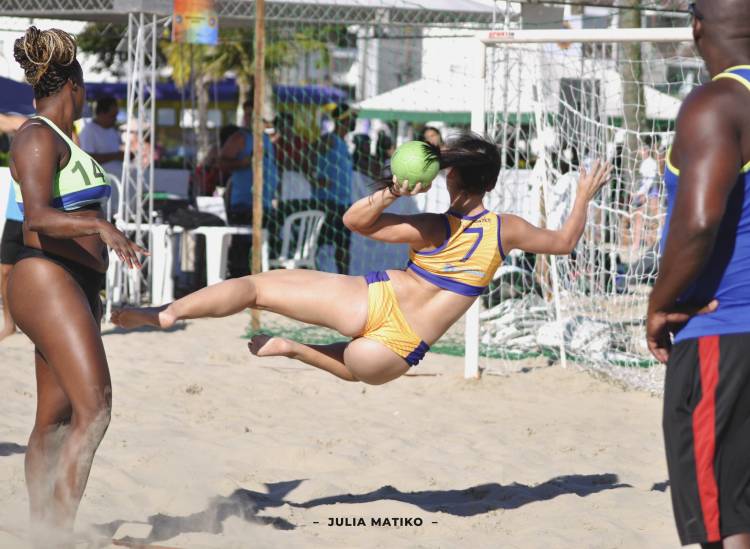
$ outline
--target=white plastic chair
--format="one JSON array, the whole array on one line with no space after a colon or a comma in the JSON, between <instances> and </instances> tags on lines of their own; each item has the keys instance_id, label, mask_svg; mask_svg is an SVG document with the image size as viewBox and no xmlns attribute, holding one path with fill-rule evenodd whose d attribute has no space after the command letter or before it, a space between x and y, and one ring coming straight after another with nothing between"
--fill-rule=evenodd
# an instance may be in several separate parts
<instances>
[{"instance_id":1,"label":"white plastic chair","mask_svg":"<svg viewBox=\"0 0 750 549\"><path fill-rule=\"evenodd\" d=\"M207 285L209 286L225 280L224 274L226 270L229 250L231 243L231 237L237 235L252 235L251 227L231 226L202 226L194 229L190 233L204 235L206 239L206 265ZM227 223L227 214L222 197L197 197L196 202L199 211L214 214ZM269 271L268 254L268 235L265 228L262 232L262 247L261 251L262 259L262 271Z\"/></svg>"},{"instance_id":2,"label":"white plastic chair","mask_svg":"<svg viewBox=\"0 0 750 549\"><path fill-rule=\"evenodd\" d=\"M308 210L289 215L285 220L282 230L282 248L278 258L269 260L269 267L290 269L299 268L306 268L315 269L318 240L326 216L324 212L317 210Z\"/></svg>"},{"instance_id":3,"label":"white plastic chair","mask_svg":"<svg viewBox=\"0 0 750 549\"><path fill-rule=\"evenodd\" d=\"M116 175L109 173L105 173L105 177L111 185L111 196L107 203L106 220L113 223L113 217L117 212L120 198L122 195L122 185L120 180Z\"/></svg>"}]
</instances>

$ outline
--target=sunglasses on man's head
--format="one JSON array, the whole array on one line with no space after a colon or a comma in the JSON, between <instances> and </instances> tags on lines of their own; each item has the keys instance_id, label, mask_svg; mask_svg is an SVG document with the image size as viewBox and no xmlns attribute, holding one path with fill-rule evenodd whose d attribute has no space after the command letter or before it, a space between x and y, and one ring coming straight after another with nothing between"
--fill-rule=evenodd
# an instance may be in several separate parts
<instances>
[{"instance_id":1,"label":"sunglasses on man's head","mask_svg":"<svg viewBox=\"0 0 750 549\"><path fill-rule=\"evenodd\" d=\"M703 20L703 16L699 11L697 7L697 3L695 2L691 2L688 6L688 11L692 17L698 20Z\"/></svg>"}]
</instances>

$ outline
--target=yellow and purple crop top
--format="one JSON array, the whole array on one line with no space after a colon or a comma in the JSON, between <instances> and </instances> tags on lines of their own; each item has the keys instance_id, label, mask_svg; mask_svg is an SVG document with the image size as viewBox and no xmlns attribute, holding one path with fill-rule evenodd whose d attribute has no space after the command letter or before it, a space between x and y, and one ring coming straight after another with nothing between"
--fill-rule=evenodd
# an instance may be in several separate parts
<instances>
[{"instance_id":1,"label":"yellow and purple crop top","mask_svg":"<svg viewBox=\"0 0 750 549\"><path fill-rule=\"evenodd\" d=\"M70 159L65 167L56 172L53 184L52 207L64 211L71 211L94 205L104 205L110 197L111 187L103 169L95 160L78 146L50 120L42 116L37 115L32 118L40 120L51 128L63 139L70 149ZM13 183L17 202L20 210L24 211L22 186L14 180Z\"/></svg>"},{"instance_id":2,"label":"yellow and purple crop top","mask_svg":"<svg viewBox=\"0 0 750 549\"><path fill-rule=\"evenodd\" d=\"M474 216L465 216L449 210L444 216L446 236L443 244L434 250L422 251L411 250L408 268L440 288L467 296L479 296L491 282L496 271L505 257L500 238L501 220L499 215L486 210Z\"/></svg>"}]
</instances>

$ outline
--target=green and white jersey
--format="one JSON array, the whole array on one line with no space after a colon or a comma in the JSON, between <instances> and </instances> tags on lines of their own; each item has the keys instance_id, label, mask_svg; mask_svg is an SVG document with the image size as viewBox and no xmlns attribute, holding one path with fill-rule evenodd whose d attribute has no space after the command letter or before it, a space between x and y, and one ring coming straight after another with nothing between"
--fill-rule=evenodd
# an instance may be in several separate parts
<instances>
[{"instance_id":1,"label":"green and white jersey","mask_svg":"<svg viewBox=\"0 0 750 549\"><path fill-rule=\"evenodd\" d=\"M70 159L65 167L56 172L53 184L52 207L64 211L71 211L94 205L104 206L111 194L111 187L100 164L78 146L50 120L40 115L31 118L40 120L54 130L66 143L70 150ZM15 193L19 208L24 211L22 186L14 180Z\"/></svg>"}]
</instances>

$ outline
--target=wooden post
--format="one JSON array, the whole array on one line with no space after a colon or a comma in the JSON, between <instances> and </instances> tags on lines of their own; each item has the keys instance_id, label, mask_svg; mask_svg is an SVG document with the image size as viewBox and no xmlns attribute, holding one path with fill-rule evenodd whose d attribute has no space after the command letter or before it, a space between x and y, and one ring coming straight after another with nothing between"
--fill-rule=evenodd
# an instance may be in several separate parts
<instances>
[{"instance_id":1,"label":"wooden post","mask_svg":"<svg viewBox=\"0 0 750 549\"><path fill-rule=\"evenodd\" d=\"M255 23L255 45L254 96L253 121L253 157L252 161L253 181L252 253L251 270L252 274L260 273L262 269L262 261L261 263L263 240L262 230L263 220L263 164L264 150L263 146L264 126L263 122L265 75L265 0L256 0ZM252 309L252 331L260 330L260 310Z\"/></svg>"}]
</instances>

